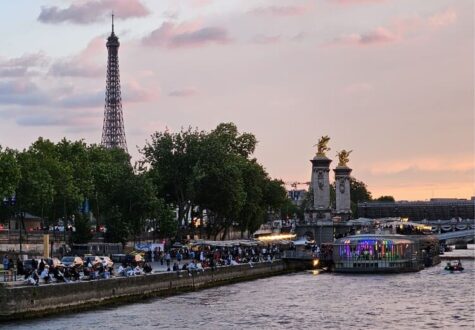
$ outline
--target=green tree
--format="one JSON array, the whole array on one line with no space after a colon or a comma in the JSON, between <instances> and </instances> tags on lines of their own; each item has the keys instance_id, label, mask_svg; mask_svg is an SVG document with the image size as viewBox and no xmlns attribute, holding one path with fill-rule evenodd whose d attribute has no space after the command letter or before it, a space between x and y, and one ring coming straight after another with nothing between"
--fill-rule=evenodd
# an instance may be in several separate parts
<instances>
[{"instance_id":1,"label":"green tree","mask_svg":"<svg viewBox=\"0 0 475 330\"><path fill-rule=\"evenodd\" d=\"M174 237L177 232L177 226L176 215L173 209L170 205L167 205L163 199L158 199L154 208L153 207L154 213L153 218L155 222L155 232L159 233L159 238L167 238Z\"/></svg>"},{"instance_id":2,"label":"green tree","mask_svg":"<svg viewBox=\"0 0 475 330\"><path fill-rule=\"evenodd\" d=\"M350 179L350 189L351 207L354 217L358 217L357 206L358 203L363 202L371 201L372 200L372 196L370 192L368 191L367 186L364 182L358 180L352 177Z\"/></svg>"},{"instance_id":3,"label":"green tree","mask_svg":"<svg viewBox=\"0 0 475 330\"><path fill-rule=\"evenodd\" d=\"M21 170L17 160L17 153L9 148L5 149L4 151L0 145L0 203L2 202L4 198L9 198L13 196L16 192L18 184L21 178ZM0 220L4 221L11 216L13 211L10 205L6 205L0 204L0 216Z\"/></svg>"},{"instance_id":4,"label":"green tree","mask_svg":"<svg viewBox=\"0 0 475 330\"><path fill-rule=\"evenodd\" d=\"M15 194L16 188L21 177L21 173L16 157L16 152L7 148L4 151L0 145L0 198L2 199L5 197L10 197Z\"/></svg>"},{"instance_id":5,"label":"green tree","mask_svg":"<svg viewBox=\"0 0 475 330\"><path fill-rule=\"evenodd\" d=\"M75 216L75 220L74 224L75 230L72 235L72 242L78 244L85 243L89 242L92 238L91 227L89 219L87 215L80 215L76 217Z\"/></svg>"},{"instance_id":6,"label":"green tree","mask_svg":"<svg viewBox=\"0 0 475 330\"><path fill-rule=\"evenodd\" d=\"M110 208L106 214L105 218L106 230L105 238L107 242L117 243L121 243L124 248L129 238L130 232L129 224L127 222L123 217L118 206L115 205Z\"/></svg>"},{"instance_id":7,"label":"green tree","mask_svg":"<svg viewBox=\"0 0 475 330\"><path fill-rule=\"evenodd\" d=\"M181 223L186 223L188 214L192 208L195 198L195 180L200 175L197 167L200 157L200 144L204 133L199 131L189 128L186 130L182 130L178 133L162 132L157 132L152 135L152 141L145 146L142 150L144 157L143 163L151 168L148 172L151 179L157 190L157 193L164 198L167 203L173 203L177 208L178 212L177 216L178 218L177 225L179 230Z\"/></svg>"},{"instance_id":8,"label":"green tree","mask_svg":"<svg viewBox=\"0 0 475 330\"><path fill-rule=\"evenodd\" d=\"M264 195L267 182L267 174L261 165L256 162L258 161L254 160L244 160L240 162L241 166L241 174L243 181L243 186L245 194L245 200L238 217L239 227L241 231L241 237L243 237L244 232L247 231L251 233L257 230L261 224L265 221L266 207L264 204Z\"/></svg>"}]
</instances>

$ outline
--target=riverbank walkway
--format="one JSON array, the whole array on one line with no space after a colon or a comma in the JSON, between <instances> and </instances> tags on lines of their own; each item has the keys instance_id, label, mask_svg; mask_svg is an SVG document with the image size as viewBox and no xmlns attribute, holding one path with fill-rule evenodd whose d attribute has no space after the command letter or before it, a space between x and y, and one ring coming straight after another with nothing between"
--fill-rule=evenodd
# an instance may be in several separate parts
<instances>
[{"instance_id":1,"label":"riverbank walkway","mask_svg":"<svg viewBox=\"0 0 475 330\"><path fill-rule=\"evenodd\" d=\"M8 281L4 274L0 274L0 284L9 287L15 287L32 286L24 277L24 275L15 275L15 277L12 273ZM156 274L177 273L177 271L170 270L169 271L165 261L163 264L159 261L148 262L152 268L152 272L149 274L134 275L130 277L139 276L146 276L152 274ZM188 259L186 260L182 260L179 264L180 270L178 272L182 274L188 271L182 269L182 265L191 263L192 259ZM236 264L239 265L248 265L251 267L256 264L262 264L271 263L278 259L274 259L273 261L263 261L255 263L242 263ZM87 279L76 281L71 281L71 283L80 282L95 281L99 280L100 282L107 279ZM40 285L53 285L65 282L58 282L54 281L47 283L40 281ZM114 263L114 270L115 274L117 274L117 271L121 263ZM212 268L205 268L201 270L193 270L196 271L209 272ZM121 278L126 277L121 275L115 275L110 278ZM218 266L218 268L225 267L232 267L236 265L229 265L225 266Z\"/></svg>"}]
</instances>

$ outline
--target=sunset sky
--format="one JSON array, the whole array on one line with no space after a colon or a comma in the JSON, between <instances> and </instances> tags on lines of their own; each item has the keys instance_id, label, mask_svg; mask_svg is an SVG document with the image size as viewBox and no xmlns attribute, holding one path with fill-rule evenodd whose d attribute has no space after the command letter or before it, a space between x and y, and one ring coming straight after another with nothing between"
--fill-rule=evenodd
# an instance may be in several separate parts
<instances>
[{"instance_id":1,"label":"sunset sky","mask_svg":"<svg viewBox=\"0 0 475 330\"><path fill-rule=\"evenodd\" d=\"M311 171L310 160L316 153L314 145L322 134L331 136L329 157L334 159L332 166L337 166L336 152L342 149L352 150L349 166L353 168L353 176L367 184L374 197L392 195L399 200L423 200L440 197L469 198L475 194L474 119L474 7L473 0L164 0L15 0L0 3L0 146L20 149L27 148L39 135L57 142L63 137L74 140L84 138L87 143L100 143L102 126L107 52L104 39L110 34L110 13L116 13L115 31L121 42L119 52L124 115L128 149L134 159L140 158L136 146L142 147L154 131L168 129L173 132L189 126L211 131L220 122L235 122L240 130L254 133L259 142L255 155L271 176L289 182L309 182Z\"/></svg>"}]
</instances>

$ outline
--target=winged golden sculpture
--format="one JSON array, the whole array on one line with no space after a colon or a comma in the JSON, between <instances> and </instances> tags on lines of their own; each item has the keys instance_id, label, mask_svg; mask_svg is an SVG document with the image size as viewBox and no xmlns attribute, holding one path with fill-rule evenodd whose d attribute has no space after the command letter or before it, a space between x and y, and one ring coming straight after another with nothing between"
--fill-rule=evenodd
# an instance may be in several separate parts
<instances>
[{"instance_id":1,"label":"winged golden sculpture","mask_svg":"<svg viewBox=\"0 0 475 330\"><path fill-rule=\"evenodd\" d=\"M327 136L323 136L319 139L317 144L313 146L317 146L317 156L325 156L326 151L327 151L331 150L327 145L330 140L330 137L326 135Z\"/></svg>"},{"instance_id":2,"label":"winged golden sculpture","mask_svg":"<svg viewBox=\"0 0 475 330\"><path fill-rule=\"evenodd\" d=\"M341 150L341 151L337 153L338 159L339 157L339 162L338 166L346 166L349 161L349 156L352 151L353 150L348 151L344 150Z\"/></svg>"}]
</instances>

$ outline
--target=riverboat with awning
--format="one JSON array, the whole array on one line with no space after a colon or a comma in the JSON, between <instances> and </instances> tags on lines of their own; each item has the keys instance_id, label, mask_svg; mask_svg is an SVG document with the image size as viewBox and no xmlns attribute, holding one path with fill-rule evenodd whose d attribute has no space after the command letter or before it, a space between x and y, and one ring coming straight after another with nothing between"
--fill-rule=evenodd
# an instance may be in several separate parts
<instances>
[{"instance_id":1,"label":"riverboat with awning","mask_svg":"<svg viewBox=\"0 0 475 330\"><path fill-rule=\"evenodd\" d=\"M333 245L333 259L335 272L357 273L384 273L415 272L421 270L424 266L419 251L418 240L404 235L396 235L365 234L361 235L348 236L337 240Z\"/></svg>"}]
</instances>

